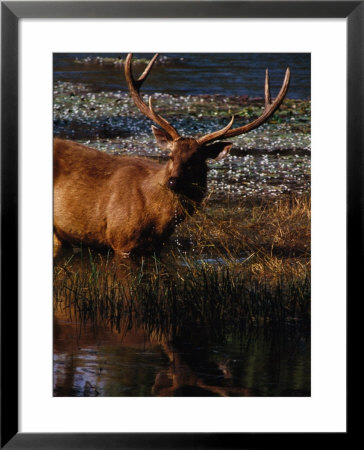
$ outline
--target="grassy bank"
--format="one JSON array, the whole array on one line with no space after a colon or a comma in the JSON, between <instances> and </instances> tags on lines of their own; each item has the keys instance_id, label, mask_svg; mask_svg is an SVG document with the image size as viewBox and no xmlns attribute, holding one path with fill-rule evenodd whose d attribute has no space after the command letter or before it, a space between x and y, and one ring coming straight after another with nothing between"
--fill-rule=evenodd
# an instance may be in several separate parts
<instances>
[{"instance_id":1,"label":"grassy bank","mask_svg":"<svg viewBox=\"0 0 364 450\"><path fill-rule=\"evenodd\" d=\"M310 199L306 196L290 196L274 202L254 201L226 206L206 204L202 209L178 227L175 233L160 255L128 260L116 260L111 253L101 254L84 248L77 254L70 253L57 260L54 269L54 297L55 307L67 310L83 322L101 320L118 329L133 321L141 322L153 333L165 333L186 326L204 326L215 329L216 333L238 332L248 325L261 326L268 325L298 324L309 325L310 315Z\"/></svg>"}]
</instances>

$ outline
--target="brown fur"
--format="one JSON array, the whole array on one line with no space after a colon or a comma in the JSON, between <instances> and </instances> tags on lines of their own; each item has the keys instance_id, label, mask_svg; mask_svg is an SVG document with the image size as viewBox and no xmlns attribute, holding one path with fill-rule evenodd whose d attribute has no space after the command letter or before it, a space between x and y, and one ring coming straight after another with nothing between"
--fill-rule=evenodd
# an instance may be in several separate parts
<instances>
[{"instance_id":1,"label":"brown fur","mask_svg":"<svg viewBox=\"0 0 364 450\"><path fill-rule=\"evenodd\" d=\"M192 214L195 205L200 203L205 193L207 168L205 161L207 157L216 157L223 148L226 154L231 145L226 143L219 143L218 148L201 146L192 138L182 138L170 144L170 160L164 164L142 158L111 155L73 142L58 139L54 139L54 224L55 240L68 243L110 247L118 254L124 255L134 251L158 250L160 246L171 234L177 222L185 218L185 209ZM168 181L172 176L178 180L178 187L173 190L168 187Z\"/></svg>"}]
</instances>

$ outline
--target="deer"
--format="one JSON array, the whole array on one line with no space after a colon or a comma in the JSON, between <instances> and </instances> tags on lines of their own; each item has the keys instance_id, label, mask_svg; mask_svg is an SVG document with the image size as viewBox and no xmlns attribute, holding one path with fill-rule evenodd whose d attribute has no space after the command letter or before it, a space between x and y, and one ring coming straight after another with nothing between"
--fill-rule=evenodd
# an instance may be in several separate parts
<instances>
[{"instance_id":1,"label":"deer","mask_svg":"<svg viewBox=\"0 0 364 450\"><path fill-rule=\"evenodd\" d=\"M171 235L177 225L194 212L206 195L207 187L208 159L220 160L228 155L233 144L229 139L257 128L267 121L281 105L288 91L291 69L287 67L282 85L276 98L272 101L270 92L269 71L266 69L264 93L265 105L261 115L249 123L233 128L234 117L222 128L199 137L181 136L174 126L154 110L151 95L147 104L140 94L141 87L147 78L159 54L155 54L139 77L135 79L132 69L132 53L128 53L124 64L125 76L130 95L139 111L154 123L151 128L160 150L168 153L168 161L161 163L147 158L108 154L72 141L54 138L54 245L59 248L64 244L111 248L115 254L124 257L139 253L158 252Z\"/></svg>"}]
</instances>

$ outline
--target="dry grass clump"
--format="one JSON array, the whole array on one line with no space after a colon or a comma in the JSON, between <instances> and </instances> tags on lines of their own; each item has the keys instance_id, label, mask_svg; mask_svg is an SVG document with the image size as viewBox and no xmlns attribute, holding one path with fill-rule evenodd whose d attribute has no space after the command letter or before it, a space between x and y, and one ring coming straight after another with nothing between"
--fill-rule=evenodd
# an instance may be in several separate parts
<instances>
[{"instance_id":1,"label":"dry grass clump","mask_svg":"<svg viewBox=\"0 0 364 450\"><path fill-rule=\"evenodd\" d=\"M304 256L308 257L310 254L310 225L311 219L310 196L292 196L277 201L270 206L262 205L253 207L250 229L255 231L249 235L251 242L256 248L261 246L269 250L272 255L278 255L290 257L299 256Z\"/></svg>"},{"instance_id":2,"label":"dry grass clump","mask_svg":"<svg viewBox=\"0 0 364 450\"><path fill-rule=\"evenodd\" d=\"M183 242L188 248L192 241L193 258L202 257L217 258L224 263L230 265L238 265L241 270L248 270L250 275L258 279L263 279L273 281L279 279L283 276L287 278L305 278L310 271L310 257L311 213L309 196L291 196L273 202L261 200L253 202L246 202L227 207L205 207L180 226L177 232L179 242ZM189 248L188 255L192 254Z\"/></svg>"},{"instance_id":3,"label":"dry grass clump","mask_svg":"<svg viewBox=\"0 0 364 450\"><path fill-rule=\"evenodd\" d=\"M199 211L187 221L180 226L179 235L187 240L193 235L195 242L195 251L203 252L213 248L227 253L236 257L239 253L254 253L263 251L273 256L290 257L310 257L310 225L311 217L309 196L288 196L274 202L261 200L237 204L227 207L206 207Z\"/></svg>"}]
</instances>

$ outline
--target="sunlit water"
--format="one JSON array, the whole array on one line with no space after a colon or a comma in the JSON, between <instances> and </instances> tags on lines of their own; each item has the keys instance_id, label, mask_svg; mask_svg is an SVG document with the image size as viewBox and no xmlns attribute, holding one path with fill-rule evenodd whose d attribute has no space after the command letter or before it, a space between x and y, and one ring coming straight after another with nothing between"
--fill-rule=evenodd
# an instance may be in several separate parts
<instances>
[{"instance_id":1,"label":"sunlit water","mask_svg":"<svg viewBox=\"0 0 364 450\"><path fill-rule=\"evenodd\" d=\"M237 124L246 121L249 114L261 114L261 101L264 90L264 71L267 66L271 68L272 96L276 95L281 83L285 67L289 65L292 71L290 87L287 96L291 102L289 111L281 111L279 117L251 132L234 138L234 145L229 156L220 162L209 161L210 172L208 176L209 188L213 199L222 199L226 196L236 199L254 196L271 197L291 192L300 194L310 192L310 155L311 151L310 128L310 54L203 54L181 55L171 54L161 59L142 88L146 96L153 95L155 106L183 135L199 136L225 126L231 115L235 114ZM54 61L54 134L60 137L71 139L114 154L146 156L163 161L167 157L157 146L150 128L151 121L137 111L128 94L121 64L115 64L115 58L126 56L116 54L104 55L98 59L95 55L77 54L56 54ZM146 63L137 61L136 72L142 70Z\"/></svg>"}]
</instances>

